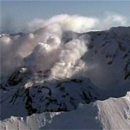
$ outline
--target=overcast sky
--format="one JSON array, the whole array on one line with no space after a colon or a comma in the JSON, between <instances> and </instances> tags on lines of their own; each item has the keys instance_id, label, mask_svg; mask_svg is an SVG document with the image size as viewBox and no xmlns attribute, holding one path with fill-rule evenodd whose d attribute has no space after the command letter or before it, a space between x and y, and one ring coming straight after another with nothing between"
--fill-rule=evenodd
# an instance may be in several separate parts
<instances>
[{"instance_id":1,"label":"overcast sky","mask_svg":"<svg viewBox=\"0 0 130 130\"><path fill-rule=\"evenodd\" d=\"M55 15L64 14L71 14L69 15L77 14L89 17L95 17L101 19L105 17L109 14L118 14L125 17L129 20L130 20L130 1L66 1L62 0L56 1L29 1L31 0L25 1L9 1L5 0L0 2L1 4L1 21L0 19L2 30L7 30L4 28L10 28L10 30L19 30L22 28L26 27L27 24L35 19L47 19Z\"/></svg>"}]
</instances>

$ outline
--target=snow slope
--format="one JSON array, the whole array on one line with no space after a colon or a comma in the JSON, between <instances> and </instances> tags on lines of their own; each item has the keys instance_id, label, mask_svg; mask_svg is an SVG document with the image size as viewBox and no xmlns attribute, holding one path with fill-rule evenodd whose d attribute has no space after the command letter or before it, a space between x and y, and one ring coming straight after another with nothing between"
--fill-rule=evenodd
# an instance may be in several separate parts
<instances>
[{"instance_id":1,"label":"snow slope","mask_svg":"<svg viewBox=\"0 0 130 130\"><path fill-rule=\"evenodd\" d=\"M97 112L97 108L91 104L89 105L80 105L78 109L73 111L67 112L58 112L48 113L34 114L25 118L22 118L12 117L9 119L4 120L4 122L2 122L2 129L13 130L14 128L17 129L19 128L19 130L28 129L34 130L41 129L41 130L44 129L94 129L101 128L101 127L96 117L98 113Z\"/></svg>"},{"instance_id":2,"label":"snow slope","mask_svg":"<svg viewBox=\"0 0 130 130\"><path fill-rule=\"evenodd\" d=\"M124 130L122 129L127 130L130 128L130 100L127 98L130 98L130 96L127 95L127 96L120 98L114 99L116 98L111 98L104 101L101 101L97 102L97 104L99 111L100 119L102 123L105 130L110 130L108 129L114 130L119 129Z\"/></svg>"}]
</instances>

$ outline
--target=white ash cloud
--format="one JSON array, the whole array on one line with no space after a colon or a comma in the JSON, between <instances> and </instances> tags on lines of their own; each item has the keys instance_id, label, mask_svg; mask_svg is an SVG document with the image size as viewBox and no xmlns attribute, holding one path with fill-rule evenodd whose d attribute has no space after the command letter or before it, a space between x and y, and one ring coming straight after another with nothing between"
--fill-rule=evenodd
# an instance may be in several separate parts
<instances>
[{"instance_id":1,"label":"white ash cloud","mask_svg":"<svg viewBox=\"0 0 130 130\"><path fill-rule=\"evenodd\" d=\"M76 73L82 69L86 68L86 66L84 62L79 59L87 52L87 48L85 44L82 40L76 39L74 39L64 45L61 40L63 35L65 31L72 31L80 33L86 32L91 30L95 30L98 27L104 29L114 25L117 23L120 25L127 24L128 20L124 17L120 15L114 15L108 16L103 20L102 21L97 18L93 18L75 15L69 16L71 15L64 14L66 15L61 15L55 16L47 20L38 19L33 21L34 22L29 23L29 29L32 33L26 34L22 34L14 36L6 35L0 38L1 60L1 77L3 77L7 76L11 73L18 67L24 65L28 66L31 68L35 68L36 70L40 69L44 71L48 69L50 69L53 76L54 77L68 77L72 75L71 73L72 71ZM38 28L42 28L41 29L37 30ZM36 30L36 31L32 31L30 30Z\"/></svg>"},{"instance_id":2,"label":"white ash cloud","mask_svg":"<svg viewBox=\"0 0 130 130\"><path fill-rule=\"evenodd\" d=\"M60 25L61 29L65 31L72 31L82 33L92 29L96 27L96 26L99 22L99 20L95 18L88 17L76 15L72 15L62 14L63 15L58 15L53 17L48 20L44 20L40 19L36 20L36 19L33 21L29 23L29 30L30 30L47 26L51 24L55 24L53 23Z\"/></svg>"},{"instance_id":3,"label":"white ash cloud","mask_svg":"<svg viewBox=\"0 0 130 130\"><path fill-rule=\"evenodd\" d=\"M92 30L98 30L107 29L111 27L118 26L125 26L129 25L129 20L124 16L119 14L113 13L107 13L104 18L90 17L83 16L77 15L69 15L65 14L53 16L52 18L46 20L44 19L36 19L28 24L28 30L30 31L47 26L51 24L59 24L62 30L78 32L79 33L83 33Z\"/></svg>"},{"instance_id":4,"label":"white ash cloud","mask_svg":"<svg viewBox=\"0 0 130 130\"><path fill-rule=\"evenodd\" d=\"M128 24L128 20L125 16L117 14L112 13L108 13L102 21L102 23L100 20L100 24L99 29L109 29L110 27L121 26L127 26Z\"/></svg>"}]
</instances>

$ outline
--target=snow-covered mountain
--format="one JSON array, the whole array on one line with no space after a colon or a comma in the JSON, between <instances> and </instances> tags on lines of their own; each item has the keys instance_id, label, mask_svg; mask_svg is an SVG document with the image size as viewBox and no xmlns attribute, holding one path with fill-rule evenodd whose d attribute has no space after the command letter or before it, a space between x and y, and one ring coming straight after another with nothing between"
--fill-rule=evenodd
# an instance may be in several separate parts
<instances>
[{"instance_id":1,"label":"snow-covered mountain","mask_svg":"<svg viewBox=\"0 0 130 130\"><path fill-rule=\"evenodd\" d=\"M24 33L4 35L0 38L1 46L3 48L1 58L3 62L1 65L1 85L0 89L1 93L1 116L0 114L1 122L1 130L16 129L21 129L19 130L28 129L34 130L41 129L107 129L130 129L130 97L129 93L130 89L130 27L116 27L103 31L92 31L84 33L77 33L70 31L62 31L58 29L51 30L50 27L44 27L32 33Z\"/></svg>"}]
</instances>

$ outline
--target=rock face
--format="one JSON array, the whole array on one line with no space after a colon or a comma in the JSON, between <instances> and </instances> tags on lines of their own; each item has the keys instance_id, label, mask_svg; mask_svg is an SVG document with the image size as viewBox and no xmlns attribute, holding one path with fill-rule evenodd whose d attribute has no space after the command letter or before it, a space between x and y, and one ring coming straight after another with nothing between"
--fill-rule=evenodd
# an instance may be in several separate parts
<instances>
[{"instance_id":1,"label":"rock face","mask_svg":"<svg viewBox=\"0 0 130 130\"><path fill-rule=\"evenodd\" d=\"M118 27L116 28L111 28L111 29L107 31L89 32L90 33L81 34L80 38L84 39L86 42L88 38L89 39L88 46L89 49L87 53L82 57L83 61L85 61L88 66L90 66L89 72L89 76L87 77L90 77L93 83L100 87L108 88L115 86L119 86L126 83L130 83L130 27ZM106 83L104 82L102 81L106 81Z\"/></svg>"},{"instance_id":2,"label":"rock face","mask_svg":"<svg viewBox=\"0 0 130 130\"><path fill-rule=\"evenodd\" d=\"M41 83L37 83L25 81L24 78L26 77L26 74L22 72L18 71L19 73L16 72L12 74L11 78L9 78L8 86L7 84L4 90L2 87L1 89L3 95L3 100L6 96L8 98L10 95L10 98L4 102L7 104L11 107L17 105L23 106L28 116L34 113L49 112L69 111L72 110L76 109L79 103L87 104L97 99L99 95L98 94L98 89L93 85L89 79L81 78L75 78L63 80L57 80L49 82ZM15 114L20 113L21 109L19 108ZM3 102L2 98L0 102ZM12 89L11 85L12 87L13 85L13 91ZM11 113L11 108L10 110L10 115ZM4 113L1 114L4 116ZM24 75L25 77L21 77ZM6 94L3 93L7 92L6 93Z\"/></svg>"},{"instance_id":3,"label":"rock face","mask_svg":"<svg viewBox=\"0 0 130 130\"><path fill-rule=\"evenodd\" d=\"M22 83L23 77L24 79L26 74L27 68L22 68L16 71L9 77L8 82L9 85L12 86L18 85L21 81Z\"/></svg>"}]
</instances>

